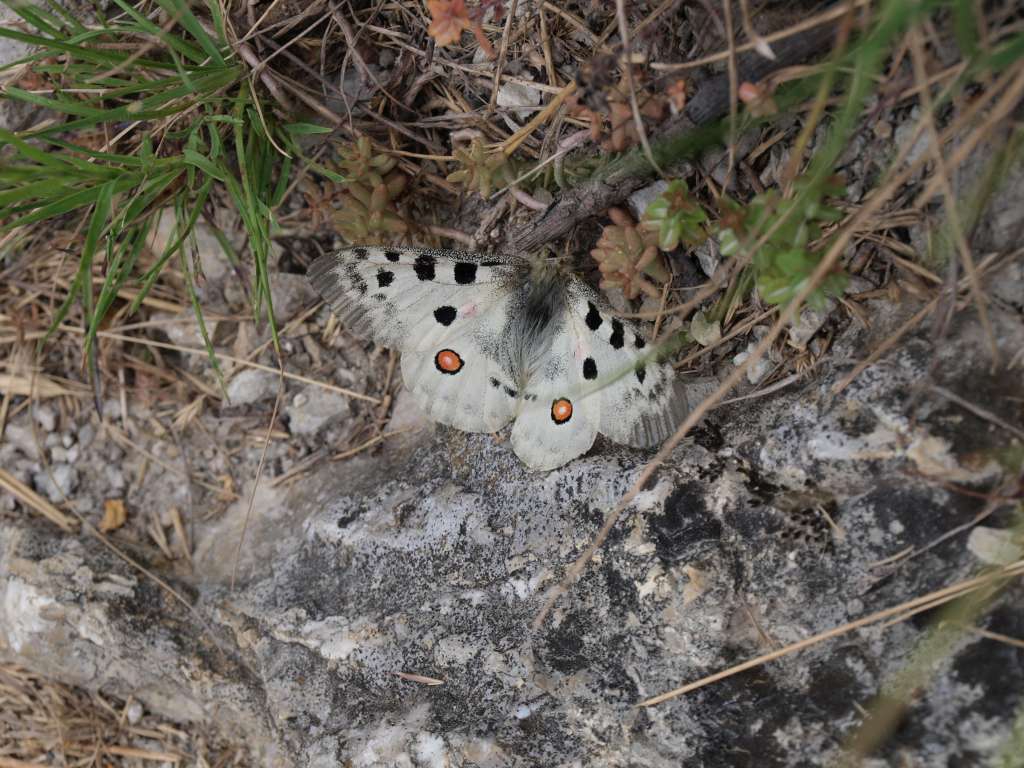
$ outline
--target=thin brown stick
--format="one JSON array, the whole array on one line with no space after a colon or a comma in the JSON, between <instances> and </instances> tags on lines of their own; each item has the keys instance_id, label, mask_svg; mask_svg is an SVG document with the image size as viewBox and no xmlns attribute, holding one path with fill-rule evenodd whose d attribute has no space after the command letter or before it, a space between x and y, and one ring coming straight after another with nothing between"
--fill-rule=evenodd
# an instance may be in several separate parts
<instances>
[{"instance_id":1,"label":"thin brown stick","mask_svg":"<svg viewBox=\"0 0 1024 768\"><path fill-rule=\"evenodd\" d=\"M616 0L616 17L623 49L624 62L623 69L626 79L632 113L636 129L645 157L659 175L664 176L664 172L655 159L645 129L636 94L631 55L631 47L629 27L625 9L625 0Z\"/></svg>"},{"instance_id":2,"label":"thin brown stick","mask_svg":"<svg viewBox=\"0 0 1024 768\"><path fill-rule=\"evenodd\" d=\"M238 565L241 555L242 548L252 511L255 505L255 497L262 474L273 428L275 424L285 389L283 369L279 369L278 391L274 406L267 428L260 457L243 521L243 526L238 538L238 542L235 553L230 582L230 589L233 593L235 587Z\"/></svg>"},{"instance_id":3,"label":"thin brown stick","mask_svg":"<svg viewBox=\"0 0 1024 768\"><path fill-rule=\"evenodd\" d=\"M204 349L200 349L142 338L102 331L97 331L96 335L100 337L160 348L169 349L188 354L207 357L209 353ZM376 404L380 403L379 399L371 396L359 393L328 383L285 371L282 374L285 378L320 387L354 399L362 400ZM217 353L218 359L228 361L246 367L267 371L273 373L278 373L279 369L222 353ZM71 333L82 334L86 333L83 329L61 324L60 330Z\"/></svg>"},{"instance_id":4,"label":"thin brown stick","mask_svg":"<svg viewBox=\"0 0 1024 768\"><path fill-rule=\"evenodd\" d=\"M509 42L519 0L512 0L508 9L493 78L493 82L487 111L488 115L493 112L495 108L502 75L506 60Z\"/></svg>"},{"instance_id":5,"label":"thin brown stick","mask_svg":"<svg viewBox=\"0 0 1024 768\"><path fill-rule=\"evenodd\" d=\"M991 584L997 580L1015 577L1024 574L1024 560L1020 560L995 573L964 580L922 596L834 628L741 663L691 683L639 702L637 706L642 707L654 706L710 684L805 649L850 632L925 605L935 606Z\"/></svg>"},{"instance_id":6,"label":"thin brown stick","mask_svg":"<svg viewBox=\"0 0 1024 768\"><path fill-rule=\"evenodd\" d=\"M736 55L736 48L732 16L732 0L722 0L728 49L729 114L728 145L728 164L721 192L725 193L730 183L735 164L738 109L738 77Z\"/></svg>"},{"instance_id":7,"label":"thin brown stick","mask_svg":"<svg viewBox=\"0 0 1024 768\"><path fill-rule=\"evenodd\" d=\"M761 37L761 41L768 44L798 35L810 29L823 25L840 18L848 12L849 5L839 5L831 9L799 23L778 31ZM666 64L653 61L649 66L654 70L670 72L684 71L727 60L730 56L730 50L725 50L687 62ZM735 47L735 54L747 52L757 47L757 42L749 42ZM873 0L854 0L851 4L855 9L869 5Z\"/></svg>"},{"instance_id":8,"label":"thin brown stick","mask_svg":"<svg viewBox=\"0 0 1024 768\"><path fill-rule=\"evenodd\" d=\"M930 388L936 393L967 410L980 418L1006 430L1024 440L1024 430L1008 423L994 413L968 400L957 395L946 388L933 384Z\"/></svg>"},{"instance_id":9,"label":"thin brown stick","mask_svg":"<svg viewBox=\"0 0 1024 768\"><path fill-rule=\"evenodd\" d=\"M949 178L949 172L939 144L939 136L933 117L934 107L928 87L921 90L922 115L929 137L930 152L936 165L936 173L945 203L945 215L949 223L959 255L969 279L971 294L990 347L993 371L997 368L999 361L999 351L994 332L988 314L986 298L982 291L975 262L960 219L959 206ZM921 83L927 80L919 29L915 27L908 32L913 67L917 81Z\"/></svg>"}]
</instances>

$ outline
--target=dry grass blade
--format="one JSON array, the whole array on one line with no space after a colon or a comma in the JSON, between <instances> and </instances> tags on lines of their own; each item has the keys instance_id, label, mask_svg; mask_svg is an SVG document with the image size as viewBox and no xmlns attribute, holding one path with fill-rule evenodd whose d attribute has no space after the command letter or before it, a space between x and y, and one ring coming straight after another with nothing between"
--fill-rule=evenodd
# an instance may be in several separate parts
<instances>
[{"instance_id":1,"label":"dry grass blade","mask_svg":"<svg viewBox=\"0 0 1024 768\"><path fill-rule=\"evenodd\" d=\"M0 468L0 488L8 492L25 505L39 513L59 527L66 533L72 532L75 528L73 521L48 501L2 468Z\"/></svg>"},{"instance_id":2,"label":"dry grass blade","mask_svg":"<svg viewBox=\"0 0 1024 768\"><path fill-rule=\"evenodd\" d=\"M379 399L321 381L285 371L283 372L276 368L226 354L218 354L218 358L244 367L280 374L285 378L320 387L357 400L362 400L375 404L379 404ZM97 336L104 338L170 350L201 357L209 357L206 350L143 338L102 331L98 331ZM61 326L62 331L78 334L85 333L81 329L70 326Z\"/></svg>"},{"instance_id":3,"label":"dry grass blade","mask_svg":"<svg viewBox=\"0 0 1024 768\"><path fill-rule=\"evenodd\" d=\"M46 399L65 396L78 398L87 397L89 393L87 388L77 382L67 381L63 384L50 377L40 374L29 377L12 374L0 374L0 390L13 396L29 396Z\"/></svg>"},{"instance_id":4,"label":"dry grass blade","mask_svg":"<svg viewBox=\"0 0 1024 768\"><path fill-rule=\"evenodd\" d=\"M762 665L891 617L906 613L922 606L936 606L971 592L990 586L997 581L1024 575L1024 559L1001 569L993 574L967 579L925 595L834 628L739 664L689 684L639 702L638 706L645 707L653 706L739 673Z\"/></svg>"},{"instance_id":5,"label":"dry grass blade","mask_svg":"<svg viewBox=\"0 0 1024 768\"><path fill-rule=\"evenodd\" d=\"M144 761L172 763L176 764L180 762L184 759L182 755L168 752L158 752L132 747L116 745L104 745L101 751L107 754L138 759Z\"/></svg>"},{"instance_id":6,"label":"dry grass blade","mask_svg":"<svg viewBox=\"0 0 1024 768\"><path fill-rule=\"evenodd\" d=\"M444 684L444 680L423 675L415 673L401 672L396 672L395 675L400 678L409 681L423 684L429 686L438 686Z\"/></svg>"}]
</instances>

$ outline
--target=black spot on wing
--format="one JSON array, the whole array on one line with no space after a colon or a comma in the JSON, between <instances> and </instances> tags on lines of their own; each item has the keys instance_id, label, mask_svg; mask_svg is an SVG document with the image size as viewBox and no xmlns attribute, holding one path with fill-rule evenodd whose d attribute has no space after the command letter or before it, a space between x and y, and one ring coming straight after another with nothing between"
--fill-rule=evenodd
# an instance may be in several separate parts
<instances>
[{"instance_id":1,"label":"black spot on wing","mask_svg":"<svg viewBox=\"0 0 1024 768\"><path fill-rule=\"evenodd\" d=\"M588 302L588 312L584 320L591 331L596 331L602 324L603 320L597 308L592 302Z\"/></svg>"},{"instance_id":2,"label":"black spot on wing","mask_svg":"<svg viewBox=\"0 0 1024 768\"><path fill-rule=\"evenodd\" d=\"M414 263L414 270L419 280L424 281L431 281L435 279L435 274L436 258L427 254L420 254L416 259Z\"/></svg>"},{"instance_id":3,"label":"black spot on wing","mask_svg":"<svg viewBox=\"0 0 1024 768\"><path fill-rule=\"evenodd\" d=\"M639 335L635 335L634 339L635 349L643 349L646 344L645 340Z\"/></svg>"},{"instance_id":4,"label":"black spot on wing","mask_svg":"<svg viewBox=\"0 0 1024 768\"><path fill-rule=\"evenodd\" d=\"M454 268L454 276L457 284L473 284L476 280L477 264L468 262L456 262Z\"/></svg>"},{"instance_id":5,"label":"black spot on wing","mask_svg":"<svg viewBox=\"0 0 1024 768\"><path fill-rule=\"evenodd\" d=\"M493 377L492 376L489 380L490 385L494 388L497 388L501 386L501 382L497 379Z\"/></svg>"},{"instance_id":6,"label":"black spot on wing","mask_svg":"<svg viewBox=\"0 0 1024 768\"><path fill-rule=\"evenodd\" d=\"M511 398L515 398L518 396L518 392L514 389L506 386L503 388L505 393Z\"/></svg>"},{"instance_id":7,"label":"black spot on wing","mask_svg":"<svg viewBox=\"0 0 1024 768\"><path fill-rule=\"evenodd\" d=\"M596 378L598 374L596 363L592 357L588 357L584 360L583 367L583 375L585 379L592 380Z\"/></svg>"},{"instance_id":8,"label":"black spot on wing","mask_svg":"<svg viewBox=\"0 0 1024 768\"><path fill-rule=\"evenodd\" d=\"M437 322L446 327L451 325L456 318L457 314L456 308L449 305L445 305L437 308L434 312L434 316Z\"/></svg>"},{"instance_id":9,"label":"black spot on wing","mask_svg":"<svg viewBox=\"0 0 1024 768\"><path fill-rule=\"evenodd\" d=\"M368 252L366 248L359 247L352 249L352 252L358 260L366 260L368 257Z\"/></svg>"},{"instance_id":10,"label":"black spot on wing","mask_svg":"<svg viewBox=\"0 0 1024 768\"><path fill-rule=\"evenodd\" d=\"M345 271L346 276L352 289L357 292L360 296L365 296L368 290L368 285L366 281L356 268L352 265L348 265Z\"/></svg>"},{"instance_id":11,"label":"black spot on wing","mask_svg":"<svg viewBox=\"0 0 1024 768\"><path fill-rule=\"evenodd\" d=\"M398 262L400 259L400 253L397 251L388 249L384 251L384 255L387 260L391 262Z\"/></svg>"},{"instance_id":12,"label":"black spot on wing","mask_svg":"<svg viewBox=\"0 0 1024 768\"><path fill-rule=\"evenodd\" d=\"M641 365L636 368L635 372L638 380L641 385L645 382L646 374L645 365Z\"/></svg>"},{"instance_id":13,"label":"black spot on wing","mask_svg":"<svg viewBox=\"0 0 1024 768\"><path fill-rule=\"evenodd\" d=\"M387 270L379 269L376 275L377 282L379 287L382 288L390 286L394 280L394 273Z\"/></svg>"},{"instance_id":14,"label":"black spot on wing","mask_svg":"<svg viewBox=\"0 0 1024 768\"><path fill-rule=\"evenodd\" d=\"M503 262L491 260L485 260L480 262L480 266L487 267L492 267L501 266Z\"/></svg>"},{"instance_id":15,"label":"black spot on wing","mask_svg":"<svg viewBox=\"0 0 1024 768\"><path fill-rule=\"evenodd\" d=\"M609 339L609 341L613 348L620 349L624 346L624 329L622 323L616 319L611 320L612 328L612 333Z\"/></svg>"}]
</instances>

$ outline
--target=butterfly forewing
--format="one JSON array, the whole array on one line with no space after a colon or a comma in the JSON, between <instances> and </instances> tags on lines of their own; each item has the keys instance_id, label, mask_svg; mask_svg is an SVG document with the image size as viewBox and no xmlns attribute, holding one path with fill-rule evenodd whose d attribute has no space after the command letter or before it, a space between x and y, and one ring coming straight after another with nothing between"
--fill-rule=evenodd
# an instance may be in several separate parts
<instances>
[{"instance_id":1,"label":"butterfly forewing","mask_svg":"<svg viewBox=\"0 0 1024 768\"><path fill-rule=\"evenodd\" d=\"M673 434L688 409L685 395L671 366L660 362L656 351L637 326L627 321L613 317L599 295L576 277L570 279L568 294L568 313L576 320L568 326L577 335L576 344L589 350L589 354L581 361L581 374L601 401L599 431L616 442L638 447L647 447L657 444Z\"/></svg>"},{"instance_id":2,"label":"butterfly forewing","mask_svg":"<svg viewBox=\"0 0 1024 768\"><path fill-rule=\"evenodd\" d=\"M489 256L465 252L423 249L368 247L351 248L317 258L310 267L308 275L315 290L320 293L347 327L354 332L369 335L380 344L400 350L430 351L441 338L470 326L497 303L503 301L529 268L525 261L503 256Z\"/></svg>"}]
</instances>

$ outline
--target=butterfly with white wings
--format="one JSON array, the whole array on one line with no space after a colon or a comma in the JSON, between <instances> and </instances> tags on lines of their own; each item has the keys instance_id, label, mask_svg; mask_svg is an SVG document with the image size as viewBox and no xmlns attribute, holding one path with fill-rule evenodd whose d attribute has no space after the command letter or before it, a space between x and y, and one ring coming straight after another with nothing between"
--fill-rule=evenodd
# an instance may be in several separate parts
<instances>
[{"instance_id":1,"label":"butterfly with white wings","mask_svg":"<svg viewBox=\"0 0 1024 768\"><path fill-rule=\"evenodd\" d=\"M366 246L349 248L317 259L308 270L309 281L351 331L370 335L378 344L402 351L402 379L422 409L434 420L470 432L496 432L514 420L511 436L512 449L531 469L554 469L590 450L599 432L616 442L637 447L652 447L672 434L687 411L686 398L671 366L658 362L654 351L634 324L615 318L599 295L577 276L561 274L549 264L511 256L484 255L457 251Z\"/></svg>"}]
</instances>

